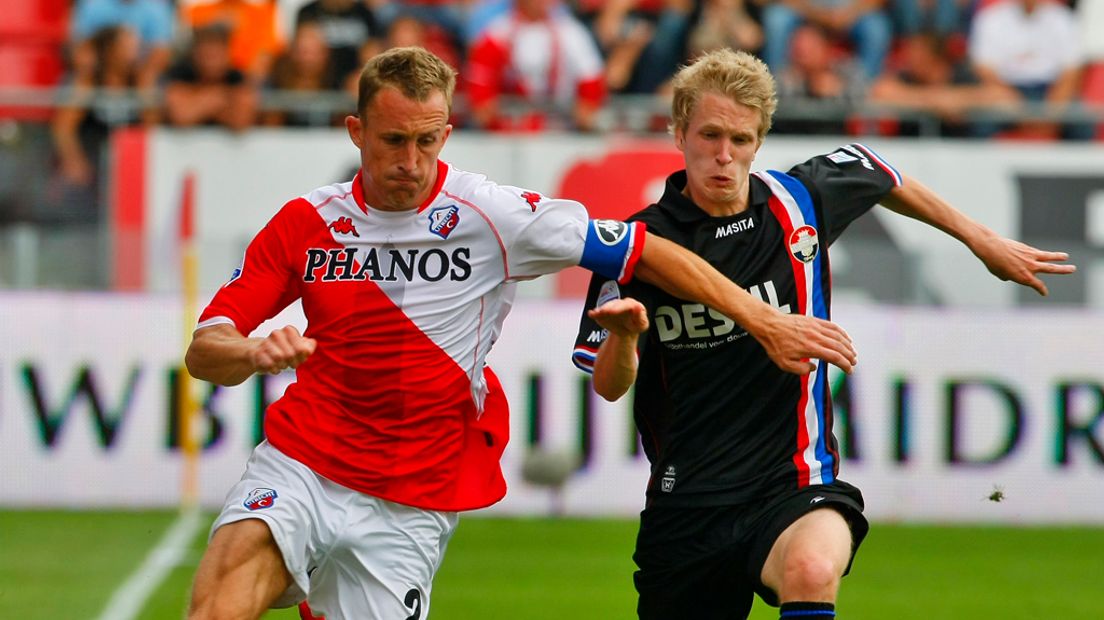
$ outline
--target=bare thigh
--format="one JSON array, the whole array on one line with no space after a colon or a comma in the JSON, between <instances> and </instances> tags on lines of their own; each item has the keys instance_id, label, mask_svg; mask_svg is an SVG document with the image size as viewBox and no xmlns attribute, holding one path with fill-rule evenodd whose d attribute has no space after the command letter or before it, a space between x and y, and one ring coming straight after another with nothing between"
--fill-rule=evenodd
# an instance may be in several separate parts
<instances>
[{"instance_id":1,"label":"bare thigh","mask_svg":"<svg viewBox=\"0 0 1104 620\"><path fill-rule=\"evenodd\" d=\"M223 620L256 619L292 584L292 578L285 566L283 557L267 525L262 519L250 518L221 526L216 531L203 556L196 574L188 616L189 620L212 619Z\"/></svg>"},{"instance_id":2,"label":"bare thigh","mask_svg":"<svg viewBox=\"0 0 1104 620\"><path fill-rule=\"evenodd\" d=\"M848 565L852 550L852 537L850 527L842 514L828 506L807 513L784 530L773 545L762 570L761 577L763 584L774 590L782 602L797 601L812 601L835 602L840 579Z\"/></svg>"}]
</instances>

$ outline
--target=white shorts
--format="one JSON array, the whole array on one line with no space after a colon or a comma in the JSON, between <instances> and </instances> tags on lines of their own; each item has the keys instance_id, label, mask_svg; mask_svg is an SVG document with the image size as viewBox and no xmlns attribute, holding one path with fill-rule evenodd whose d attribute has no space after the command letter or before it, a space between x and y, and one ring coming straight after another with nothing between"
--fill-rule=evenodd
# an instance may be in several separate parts
<instances>
[{"instance_id":1,"label":"white shorts","mask_svg":"<svg viewBox=\"0 0 1104 620\"><path fill-rule=\"evenodd\" d=\"M313 612L330 620L404 619L423 620L428 616L432 580L441 563L448 542L458 522L458 513L424 510L390 502L346 488L314 473L310 468L278 451L266 441L255 447L241 480L229 491L222 511L212 527L211 536L222 525L250 518L262 519L269 527L294 582L272 606L287 608L307 598Z\"/></svg>"}]
</instances>

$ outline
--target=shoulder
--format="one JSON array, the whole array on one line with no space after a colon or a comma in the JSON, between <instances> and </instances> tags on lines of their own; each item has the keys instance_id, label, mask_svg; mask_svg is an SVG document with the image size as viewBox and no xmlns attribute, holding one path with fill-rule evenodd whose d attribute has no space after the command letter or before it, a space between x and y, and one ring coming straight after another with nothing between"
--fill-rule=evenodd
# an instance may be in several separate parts
<instances>
[{"instance_id":1,"label":"shoulder","mask_svg":"<svg viewBox=\"0 0 1104 620\"><path fill-rule=\"evenodd\" d=\"M288 202L288 205L296 202L301 199L303 203L313 208L318 208L326 204L335 200L345 200L354 201L353 194L352 181L340 183L335 183L319 187Z\"/></svg>"}]
</instances>

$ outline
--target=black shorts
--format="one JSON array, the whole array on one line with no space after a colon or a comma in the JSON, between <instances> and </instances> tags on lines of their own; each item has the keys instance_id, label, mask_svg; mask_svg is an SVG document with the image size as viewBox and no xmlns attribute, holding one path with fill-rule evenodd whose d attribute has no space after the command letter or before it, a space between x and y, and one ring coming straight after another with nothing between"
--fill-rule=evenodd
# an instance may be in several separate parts
<instances>
[{"instance_id":1,"label":"black shorts","mask_svg":"<svg viewBox=\"0 0 1104 620\"><path fill-rule=\"evenodd\" d=\"M667 620L692 617L699 620L747 618L756 592L768 604L778 606L777 594L761 582L761 571L774 542L786 528L810 511L827 507L838 510L849 524L852 534L852 558L870 527L862 512L864 505L860 489L839 480L833 483L789 491L760 502L738 505L694 507L649 506L642 513L634 560L639 568L634 575L634 582L639 595L637 611L640 619Z\"/></svg>"}]
</instances>

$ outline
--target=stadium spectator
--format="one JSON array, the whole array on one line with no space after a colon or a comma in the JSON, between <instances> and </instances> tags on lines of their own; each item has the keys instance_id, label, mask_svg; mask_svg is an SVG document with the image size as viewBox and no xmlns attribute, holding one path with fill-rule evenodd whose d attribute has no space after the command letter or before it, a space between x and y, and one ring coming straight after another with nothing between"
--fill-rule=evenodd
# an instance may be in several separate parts
<instances>
[{"instance_id":1,"label":"stadium spectator","mask_svg":"<svg viewBox=\"0 0 1104 620\"><path fill-rule=\"evenodd\" d=\"M985 136L991 123L972 124L967 121L968 112L1014 105L1019 99L1018 93L1009 86L996 82L981 83L967 62L954 62L947 50L943 39L931 33L923 33L903 39L899 68L887 72L872 84L868 97L871 102L926 112L936 116L940 123L940 135L954 137ZM901 121L899 134L914 135L920 131L915 122Z\"/></svg>"},{"instance_id":2,"label":"stadium spectator","mask_svg":"<svg viewBox=\"0 0 1104 620\"><path fill-rule=\"evenodd\" d=\"M761 55L775 75L780 75L787 69L792 35L800 24L809 23L822 27L834 38L852 42L867 79L874 79L881 72L893 38L892 23L884 8L884 0L772 0L761 9L765 40Z\"/></svg>"},{"instance_id":3,"label":"stadium spectator","mask_svg":"<svg viewBox=\"0 0 1104 620\"><path fill-rule=\"evenodd\" d=\"M284 92L305 94L322 91L335 92L341 90L342 85L331 57L332 50L328 45L323 30L318 22L306 21L298 26L289 47L275 62L269 88ZM262 123L266 125L280 125L298 127L335 125L341 121L327 110L316 112L308 110L270 110L262 113Z\"/></svg>"},{"instance_id":4,"label":"stadium spectator","mask_svg":"<svg viewBox=\"0 0 1104 620\"><path fill-rule=\"evenodd\" d=\"M867 84L863 72L848 54L836 54L822 28L806 24L795 30L791 46L791 61L782 74L778 76L778 95L781 100L796 100L834 102L842 105L851 105L862 101ZM786 119L775 124L773 128L780 133L829 134L839 135L845 133L844 122L831 118L813 118L804 117Z\"/></svg>"},{"instance_id":5,"label":"stadium spectator","mask_svg":"<svg viewBox=\"0 0 1104 620\"><path fill-rule=\"evenodd\" d=\"M449 40L449 44L461 50L469 43L467 36L467 22L470 5L475 4L474 0L374 0L374 10L378 18L383 24L388 25L400 16L410 16L429 26L439 28Z\"/></svg>"},{"instance_id":6,"label":"stadium spectator","mask_svg":"<svg viewBox=\"0 0 1104 620\"><path fill-rule=\"evenodd\" d=\"M496 130L531 130L545 128L549 123L547 112L554 111L571 119L569 123L582 130L594 129L597 115L606 97L603 60L593 40L582 24L567 11L562 10L558 0L514 0L512 10L494 20L475 41L469 51L467 69L467 92L471 106L471 120L475 127ZM501 104L504 94L523 98L531 108L516 118L506 114Z\"/></svg>"},{"instance_id":7,"label":"stadium spectator","mask_svg":"<svg viewBox=\"0 0 1104 620\"><path fill-rule=\"evenodd\" d=\"M93 65L97 59L93 36L110 27L126 27L136 34L140 45L137 78L134 86L141 88L154 88L171 60L174 29L174 15L168 0L78 0L71 16L72 61L75 73L90 73L96 71Z\"/></svg>"},{"instance_id":8,"label":"stadium spectator","mask_svg":"<svg viewBox=\"0 0 1104 620\"><path fill-rule=\"evenodd\" d=\"M657 91L673 74L685 57L687 36L691 26L694 4L693 0L611 0L585 3L582 8L588 15L590 28L606 60L606 80L609 89L616 92L651 94Z\"/></svg>"},{"instance_id":9,"label":"stadium spectator","mask_svg":"<svg viewBox=\"0 0 1104 620\"><path fill-rule=\"evenodd\" d=\"M834 617L838 587L868 529L860 490L838 479L839 454L834 436L826 362L813 361L801 377L780 372L742 328L704 307L638 282L622 284L596 274L592 280L572 360L593 375L595 391L613 401L635 384L634 414L651 470L634 558L639 617L650 620L679 618L728 619L748 617L755 594L779 608L782 620L826 620ZM670 175L660 201L629 218L706 258L740 286L752 287L787 312L829 318L831 285L827 248L851 222L879 202L896 212L928 223L962 240L994 275L1047 293L1038 273L1072 273L1065 253L1045 252L999 236L961 213L915 180L903 176L863 145L848 145L782 171L749 171L768 131L775 105L773 80L765 64L746 53L722 50L704 56L675 76L672 112L675 145L684 155L685 169Z\"/></svg>"},{"instance_id":10,"label":"stadium spectator","mask_svg":"<svg viewBox=\"0 0 1104 620\"><path fill-rule=\"evenodd\" d=\"M202 0L193 4L184 5L182 9L182 24L191 31L219 24L230 33L230 56L233 67L243 74L254 85L259 86L267 80L273 63L283 46L279 31L279 3L274 0Z\"/></svg>"},{"instance_id":11,"label":"stadium spectator","mask_svg":"<svg viewBox=\"0 0 1104 620\"><path fill-rule=\"evenodd\" d=\"M135 124L141 122L152 123L156 118L156 110L146 110L127 97L137 85L142 69L139 36L126 26L108 26L94 33L88 40L92 71L74 74L69 86L70 99L58 108L51 122L51 131L58 162L61 183L58 189L65 196L57 196L56 204L94 214L98 204L99 184L104 157L103 153L112 127Z\"/></svg>"},{"instance_id":12,"label":"stadium spectator","mask_svg":"<svg viewBox=\"0 0 1104 620\"><path fill-rule=\"evenodd\" d=\"M370 56L375 49L368 49L374 41L383 37L383 28L378 23L371 9L361 0L313 0L300 8L296 15L296 29L308 22L314 22L321 28L330 51L330 55L336 74L343 83L348 77L355 80L363 63L362 59Z\"/></svg>"},{"instance_id":13,"label":"stadium spectator","mask_svg":"<svg viewBox=\"0 0 1104 620\"><path fill-rule=\"evenodd\" d=\"M976 0L889 0L891 14L893 18L896 33L901 36L909 36L924 33L936 34L942 37L965 36L965 15L972 10Z\"/></svg>"},{"instance_id":14,"label":"stadium spectator","mask_svg":"<svg viewBox=\"0 0 1104 620\"><path fill-rule=\"evenodd\" d=\"M748 9L749 5L743 0L706 0L702 3L700 15L689 36L688 57L692 59L710 51L725 48L755 52L763 46L763 34L761 26Z\"/></svg>"},{"instance_id":15,"label":"stadium spectator","mask_svg":"<svg viewBox=\"0 0 1104 620\"><path fill-rule=\"evenodd\" d=\"M1062 110L1079 95L1079 79L1083 63L1079 28L1072 10L1063 2L1047 0L999 0L981 8L974 19L969 41L969 54L976 73L984 84L1009 86L1017 91L1026 103L1045 104L1052 110ZM1019 130L1025 137L1056 137L1060 129L1060 124L1043 121L1028 121L1021 124Z\"/></svg>"},{"instance_id":16,"label":"stadium spectator","mask_svg":"<svg viewBox=\"0 0 1104 620\"><path fill-rule=\"evenodd\" d=\"M239 70L232 65L230 55L230 34L223 25L215 24L196 30L193 35L189 55L167 73L165 91L165 112L167 122L173 126L184 127L207 125L220 125L239 131L250 127L256 120L258 101L256 90Z\"/></svg>"}]
</instances>

